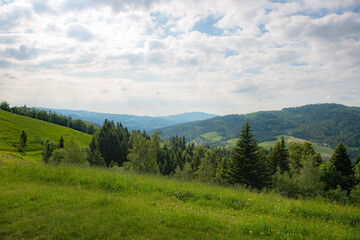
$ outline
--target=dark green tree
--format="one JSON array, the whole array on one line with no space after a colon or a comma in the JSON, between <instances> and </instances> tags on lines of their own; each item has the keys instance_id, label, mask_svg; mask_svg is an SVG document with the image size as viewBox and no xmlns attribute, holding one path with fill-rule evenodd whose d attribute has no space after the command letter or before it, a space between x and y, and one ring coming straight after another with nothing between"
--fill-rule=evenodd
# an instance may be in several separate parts
<instances>
[{"instance_id":1,"label":"dark green tree","mask_svg":"<svg viewBox=\"0 0 360 240\"><path fill-rule=\"evenodd\" d=\"M55 149L56 148L54 143L52 142L54 141L46 140L46 143L45 148L42 153L43 158L42 159L43 162L45 163L49 163L49 160L52 155L52 153Z\"/></svg>"},{"instance_id":2,"label":"dark green tree","mask_svg":"<svg viewBox=\"0 0 360 240\"><path fill-rule=\"evenodd\" d=\"M217 183L221 184L225 184L229 183L230 177L230 171L228 161L224 156L222 159L222 160L218 166L216 170L215 178L214 179Z\"/></svg>"},{"instance_id":3,"label":"dark green tree","mask_svg":"<svg viewBox=\"0 0 360 240\"><path fill-rule=\"evenodd\" d=\"M25 148L27 141L27 135L24 130L23 130L20 136L20 146L21 148Z\"/></svg>"},{"instance_id":4,"label":"dark green tree","mask_svg":"<svg viewBox=\"0 0 360 240\"><path fill-rule=\"evenodd\" d=\"M0 109L4 110L5 111L10 111L10 107L8 102L4 101L3 100L0 104Z\"/></svg>"},{"instance_id":5,"label":"dark green tree","mask_svg":"<svg viewBox=\"0 0 360 240\"><path fill-rule=\"evenodd\" d=\"M61 136L59 140L58 147L59 148L64 148L64 140L62 136Z\"/></svg>"},{"instance_id":6,"label":"dark green tree","mask_svg":"<svg viewBox=\"0 0 360 240\"><path fill-rule=\"evenodd\" d=\"M285 142L284 139L280 139L275 145L273 149L269 154L268 158L271 169L271 174L274 174L277 170L278 167L282 173L289 170L289 155L288 151L285 146Z\"/></svg>"},{"instance_id":7,"label":"dark green tree","mask_svg":"<svg viewBox=\"0 0 360 240\"><path fill-rule=\"evenodd\" d=\"M340 143L335 149L333 154L330 160L334 165L338 172L339 171L343 176L347 176L352 175L354 174L353 169L352 163L350 158L348 155L346 147L343 143Z\"/></svg>"},{"instance_id":8,"label":"dark green tree","mask_svg":"<svg viewBox=\"0 0 360 240\"><path fill-rule=\"evenodd\" d=\"M243 184L250 187L259 189L263 188L265 184L259 176L260 175L264 174L262 168L263 170L262 162L259 156L259 148L253 134L251 134L251 129L249 123L246 123L240 135L240 137L234 150L234 153L231 157L230 172L231 182Z\"/></svg>"},{"instance_id":9,"label":"dark green tree","mask_svg":"<svg viewBox=\"0 0 360 240\"><path fill-rule=\"evenodd\" d=\"M354 174L353 165L349 156L348 155L346 147L343 143L340 143L335 149L333 154L329 161L331 161L334 165L336 169L340 174L342 178L338 180L342 189L348 191L353 187L355 183L355 179Z\"/></svg>"}]
</instances>

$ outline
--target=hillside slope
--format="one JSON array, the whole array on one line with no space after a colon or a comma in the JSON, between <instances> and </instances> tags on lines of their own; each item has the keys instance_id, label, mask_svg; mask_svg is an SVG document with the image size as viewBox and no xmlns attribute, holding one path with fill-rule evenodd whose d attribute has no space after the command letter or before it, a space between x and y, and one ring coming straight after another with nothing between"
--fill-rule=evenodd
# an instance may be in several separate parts
<instances>
[{"instance_id":1,"label":"hillside slope","mask_svg":"<svg viewBox=\"0 0 360 240\"><path fill-rule=\"evenodd\" d=\"M349 205L341 205L318 200L299 200L283 198L273 193L258 193L240 188L227 188L219 186L213 186L195 182L182 182L162 177L118 172L114 170L33 164L18 164L6 165L0 162L0 239L359 239L360 208Z\"/></svg>"},{"instance_id":2,"label":"hillside slope","mask_svg":"<svg viewBox=\"0 0 360 240\"><path fill-rule=\"evenodd\" d=\"M229 115L201 121L175 125L160 129L165 139L174 135L185 136L188 142L204 134L215 132L225 140L237 138L242 126L247 122L249 122L257 139L261 142L275 140L277 136L282 135L293 136L315 142L326 144L334 148L338 143L343 142L349 147L356 149L360 147L360 107L349 107L337 104L317 104L294 108L286 108L280 111L269 111L238 115Z\"/></svg>"},{"instance_id":3,"label":"hillside slope","mask_svg":"<svg viewBox=\"0 0 360 240\"><path fill-rule=\"evenodd\" d=\"M56 144L62 135L66 141L67 139L72 138L82 146L89 145L91 140L92 136L75 130L39 120L15 114L6 111L0 110L0 150L12 151L16 151L17 149L14 145L18 144L20 135L23 129L27 135L27 145L25 148L26 151L36 151L44 149L44 142L46 139L53 140Z\"/></svg>"}]
</instances>

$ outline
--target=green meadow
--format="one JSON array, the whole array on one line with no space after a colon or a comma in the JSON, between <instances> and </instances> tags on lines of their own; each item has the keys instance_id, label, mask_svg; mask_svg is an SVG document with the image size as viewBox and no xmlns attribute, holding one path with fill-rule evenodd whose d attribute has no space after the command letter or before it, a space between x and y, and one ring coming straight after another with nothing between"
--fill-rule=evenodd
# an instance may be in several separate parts
<instances>
[{"instance_id":1,"label":"green meadow","mask_svg":"<svg viewBox=\"0 0 360 240\"><path fill-rule=\"evenodd\" d=\"M273 193L259 193L250 191L239 187L225 187L194 182L185 182L159 176L139 175L122 171L118 168L113 169L67 166L63 165L55 166L25 161L13 155L7 158L7 154L2 153L0 163L0 239L360 239L360 211L358 207L327 202L323 199L307 200L299 200L283 198Z\"/></svg>"},{"instance_id":2,"label":"green meadow","mask_svg":"<svg viewBox=\"0 0 360 240\"><path fill-rule=\"evenodd\" d=\"M56 144L62 135L66 143L67 139L73 138L81 147L86 146L90 143L92 136L75 130L54 124L31 118L11 113L6 111L0 110L0 150L13 151L17 151L17 147L13 146L19 144L19 140L22 130L26 131L27 137L27 144L25 148L27 152L37 151L41 151L44 147L44 142L46 139L53 140Z\"/></svg>"}]
</instances>

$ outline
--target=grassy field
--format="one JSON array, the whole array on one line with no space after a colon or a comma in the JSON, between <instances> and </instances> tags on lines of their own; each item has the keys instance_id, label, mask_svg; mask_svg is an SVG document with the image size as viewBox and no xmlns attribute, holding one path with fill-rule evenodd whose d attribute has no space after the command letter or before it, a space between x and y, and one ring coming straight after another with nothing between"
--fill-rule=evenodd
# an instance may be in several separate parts
<instances>
[{"instance_id":1,"label":"grassy field","mask_svg":"<svg viewBox=\"0 0 360 240\"><path fill-rule=\"evenodd\" d=\"M46 139L53 140L56 144L62 135L64 137L65 143L69 138L74 138L82 147L89 144L91 140L91 135L90 135L71 129L57 125L39 120L23 116L0 110L0 150L13 151L17 151L17 148L12 145L14 144L18 144L21 132L23 129L27 135L27 145L25 148L26 151L37 151L41 150L45 147L41 143L41 139L46 140Z\"/></svg>"},{"instance_id":2,"label":"grassy field","mask_svg":"<svg viewBox=\"0 0 360 240\"><path fill-rule=\"evenodd\" d=\"M240 188L227 188L219 186L213 186L195 182L183 182L158 176L137 175L116 170L35 164L15 157L0 161L0 239L360 239L360 209L353 206L325 202L321 199L313 200L293 200L280 197L272 193L256 193Z\"/></svg>"},{"instance_id":3,"label":"grassy field","mask_svg":"<svg viewBox=\"0 0 360 240\"><path fill-rule=\"evenodd\" d=\"M290 136L280 135L282 136L277 136L277 140L264 142L260 143L259 145L264 148L267 149L273 148L278 140L282 137L286 140L285 141L287 144L291 142L304 143L306 140ZM334 150L331 148L323 146L321 146L315 143L311 142L313 145L314 146L314 150L322 155L322 157L329 158L332 156ZM310 142L311 141L307 141L308 142Z\"/></svg>"}]
</instances>

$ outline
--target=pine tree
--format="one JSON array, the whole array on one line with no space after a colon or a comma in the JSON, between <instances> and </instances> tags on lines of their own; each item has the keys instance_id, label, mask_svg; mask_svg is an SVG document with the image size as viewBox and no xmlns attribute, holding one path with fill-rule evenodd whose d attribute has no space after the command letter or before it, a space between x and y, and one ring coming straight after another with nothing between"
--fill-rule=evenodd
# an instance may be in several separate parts
<instances>
[{"instance_id":1,"label":"pine tree","mask_svg":"<svg viewBox=\"0 0 360 240\"><path fill-rule=\"evenodd\" d=\"M335 166L336 169L344 176L348 176L354 174L353 169L352 163L350 158L348 155L347 150L344 144L342 143L340 143L335 149L333 154L330 160Z\"/></svg>"},{"instance_id":2,"label":"pine tree","mask_svg":"<svg viewBox=\"0 0 360 240\"><path fill-rule=\"evenodd\" d=\"M333 154L330 160L334 165L336 169L341 175L341 181L340 185L343 190L349 190L354 186L355 182L354 172L351 160L349 156L348 155L347 150L344 144L340 143L335 149Z\"/></svg>"},{"instance_id":3,"label":"pine tree","mask_svg":"<svg viewBox=\"0 0 360 240\"><path fill-rule=\"evenodd\" d=\"M27 135L24 130L23 130L20 136L20 146L21 148L25 148L27 141Z\"/></svg>"},{"instance_id":4,"label":"pine tree","mask_svg":"<svg viewBox=\"0 0 360 240\"><path fill-rule=\"evenodd\" d=\"M282 140L277 141L273 150L269 153L269 157L268 157L271 169L271 174L274 174L279 166L279 168L281 172L282 173L289 170L289 159L288 161L289 155L288 151L286 148L284 139L280 139Z\"/></svg>"},{"instance_id":5,"label":"pine tree","mask_svg":"<svg viewBox=\"0 0 360 240\"><path fill-rule=\"evenodd\" d=\"M262 163L259 157L259 148L253 134L252 135L249 123L247 123L243 128L242 132L235 148L234 153L231 157L230 174L232 183L238 183L255 188L262 188L263 184L258 177L259 174L262 174Z\"/></svg>"},{"instance_id":6,"label":"pine tree","mask_svg":"<svg viewBox=\"0 0 360 240\"><path fill-rule=\"evenodd\" d=\"M58 147L59 148L64 148L64 140L62 136L61 136L59 140Z\"/></svg>"}]
</instances>

